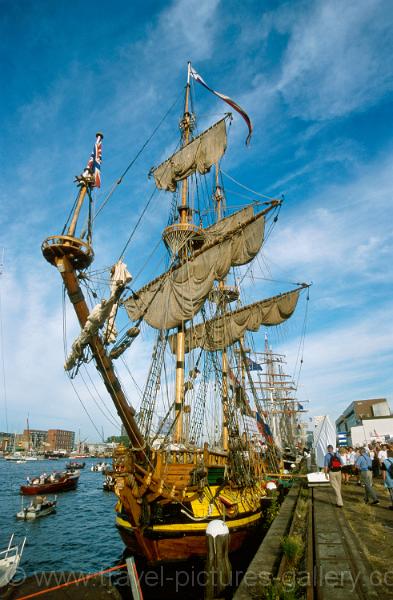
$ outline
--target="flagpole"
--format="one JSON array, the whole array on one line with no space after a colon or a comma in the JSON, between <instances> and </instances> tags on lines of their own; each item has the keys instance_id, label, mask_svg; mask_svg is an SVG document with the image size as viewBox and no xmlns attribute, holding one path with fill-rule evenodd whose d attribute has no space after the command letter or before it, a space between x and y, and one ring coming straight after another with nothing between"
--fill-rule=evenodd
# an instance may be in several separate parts
<instances>
[{"instance_id":1,"label":"flagpole","mask_svg":"<svg viewBox=\"0 0 393 600\"><path fill-rule=\"evenodd\" d=\"M72 237L74 236L77 223L79 216L83 203L89 185L89 179L90 175L87 171L87 169L85 169L82 176L77 178L80 186L80 190L73 215L67 234ZM96 142L103 139L103 134L100 132L96 132Z\"/></svg>"}]
</instances>

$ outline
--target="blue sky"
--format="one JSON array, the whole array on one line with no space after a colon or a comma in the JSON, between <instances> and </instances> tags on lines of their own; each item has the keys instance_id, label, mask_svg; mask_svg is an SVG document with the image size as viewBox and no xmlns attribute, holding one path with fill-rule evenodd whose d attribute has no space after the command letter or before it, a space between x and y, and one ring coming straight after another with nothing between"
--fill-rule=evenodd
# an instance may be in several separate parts
<instances>
[{"instance_id":1,"label":"blue sky","mask_svg":"<svg viewBox=\"0 0 393 600\"><path fill-rule=\"evenodd\" d=\"M2 46L0 247L5 249L1 289L5 385L1 386L0 429L21 430L29 413L31 427L80 428L85 437L98 437L63 372L62 305L59 276L42 258L39 247L46 236L60 232L75 197L74 176L83 170L97 130L104 131L102 176L103 186L96 196L99 203L177 97L176 106L95 223L95 247L98 267L114 262L154 187L146 172L175 147L188 59L212 87L235 98L253 119L254 133L249 149L243 145L247 130L238 115L234 119L222 170L255 191L271 195L285 194L285 202L278 222L263 251L262 272L256 266L253 274L283 281L312 281L299 400L309 400L310 415L327 413L334 419L354 399L392 396L393 369L391 192L392 188L393 5L389 2L373 0L267 2L203 0L133 3L97 0L93 6L82 2L4 2L0 1ZM166 224L170 195L158 194L126 258L130 271L136 274ZM269 335L274 348L287 354L290 370L296 361L305 303L295 318ZM226 112L226 107L200 87L194 94L201 127ZM131 352L131 364L137 380L142 383L149 354L150 334L144 330L139 348ZM98 429L109 435L116 429L99 413L84 387L77 388ZM231 195L238 187L226 180L228 204L239 204L239 196ZM255 290L264 297L276 292L267 281ZM139 403L135 388L126 380L130 401ZM69 343L77 329L70 313L68 321ZM255 299L248 285L248 300Z\"/></svg>"}]
</instances>

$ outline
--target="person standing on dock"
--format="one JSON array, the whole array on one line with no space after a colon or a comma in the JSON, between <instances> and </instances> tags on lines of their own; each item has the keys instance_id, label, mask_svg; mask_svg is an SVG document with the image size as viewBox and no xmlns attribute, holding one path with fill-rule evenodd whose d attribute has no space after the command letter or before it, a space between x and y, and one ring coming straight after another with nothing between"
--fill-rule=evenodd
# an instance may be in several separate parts
<instances>
[{"instance_id":1,"label":"person standing on dock","mask_svg":"<svg viewBox=\"0 0 393 600\"><path fill-rule=\"evenodd\" d=\"M341 457L338 452L333 452L333 446L330 444L327 448L327 453L324 458L324 469L326 476L329 474L330 483L336 495L336 506L342 508L343 506L343 502L341 494L342 472L341 473L343 462Z\"/></svg>"},{"instance_id":2,"label":"person standing on dock","mask_svg":"<svg viewBox=\"0 0 393 600\"><path fill-rule=\"evenodd\" d=\"M371 505L379 504L379 500L377 495L372 485L372 460L368 453L368 448L363 448L358 459L356 461L355 465L360 472L360 479L361 483L365 486L365 496L364 500L367 505L371 497Z\"/></svg>"},{"instance_id":3,"label":"person standing on dock","mask_svg":"<svg viewBox=\"0 0 393 600\"><path fill-rule=\"evenodd\" d=\"M389 492L391 501L391 505L388 509L393 510L393 450L389 449L387 452L387 458L383 460L381 468L385 488L387 488Z\"/></svg>"}]
</instances>

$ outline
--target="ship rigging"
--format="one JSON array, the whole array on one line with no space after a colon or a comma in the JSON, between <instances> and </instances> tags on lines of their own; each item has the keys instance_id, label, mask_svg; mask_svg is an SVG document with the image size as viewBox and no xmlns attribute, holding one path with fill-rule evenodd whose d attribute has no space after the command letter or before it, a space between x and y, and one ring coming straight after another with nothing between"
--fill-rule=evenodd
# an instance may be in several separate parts
<instances>
[{"instance_id":1,"label":"ship rigging","mask_svg":"<svg viewBox=\"0 0 393 600\"><path fill-rule=\"evenodd\" d=\"M42 245L43 256L59 271L66 291L79 321L80 331L66 357L65 368L72 378L86 362L93 360L130 440L130 445L117 460L115 490L118 497L117 525L127 545L151 562L186 559L207 554L204 533L209 522L218 517L225 519L230 532L230 551L237 549L261 521L266 471L280 469L280 446L268 432L266 407L250 374L245 344L250 335L263 327L278 326L293 315L300 295L309 285L301 283L292 290L243 305L241 288L236 279L236 270L252 263L264 243L266 226L274 223L282 202L278 199L257 200L233 212L228 209L219 165L227 148L228 114L197 135L190 94L191 77L232 106L245 120L251 136L251 121L243 109L231 99L209 88L189 62L182 117L180 147L172 155L150 171L157 189L173 196L170 215L162 236L168 255L167 268L137 290L123 259L126 251L112 268L108 296L91 308L85 296L92 283L90 266L94 262L92 190L100 185L102 134L97 132L95 148L85 170L76 180L79 191L70 219L61 234L47 238ZM142 329L150 327L156 331L149 369L138 413L129 403L113 363L135 343ZM209 172L213 174L211 201L215 218L209 222L195 206L201 187L206 186ZM158 396L164 381L168 403L166 414L157 420ZM127 311L128 327L118 335L116 322L121 311ZM80 225L82 210L87 212L87 228ZM134 267L140 267L133 256Z\"/></svg>"}]
</instances>

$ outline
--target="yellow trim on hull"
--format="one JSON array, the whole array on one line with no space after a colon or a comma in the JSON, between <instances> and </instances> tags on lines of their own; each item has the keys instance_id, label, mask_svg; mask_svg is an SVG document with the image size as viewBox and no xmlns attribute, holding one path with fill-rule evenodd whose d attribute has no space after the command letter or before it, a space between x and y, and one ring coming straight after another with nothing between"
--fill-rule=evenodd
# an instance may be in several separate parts
<instances>
[{"instance_id":1,"label":"yellow trim on hull","mask_svg":"<svg viewBox=\"0 0 393 600\"><path fill-rule=\"evenodd\" d=\"M133 530L137 529L134 527L127 521L118 516L116 516L116 525L118 525L124 528L132 530Z\"/></svg>"},{"instance_id":2,"label":"yellow trim on hull","mask_svg":"<svg viewBox=\"0 0 393 600\"><path fill-rule=\"evenodd\" d=\"M156 525L151 528L154 532L198 532L206 530L208 522L204 521L205 522L193 523L189 523L165 525ZM261 512L260 512L248 517L244 517L239 519L227 520L226 524L230 530L231 529L251 524L257 521L261 518ZM124 520L120 517L116 517L116 524L127 529L134 530L130 523Z\"/></svg>"}]
</instances>

